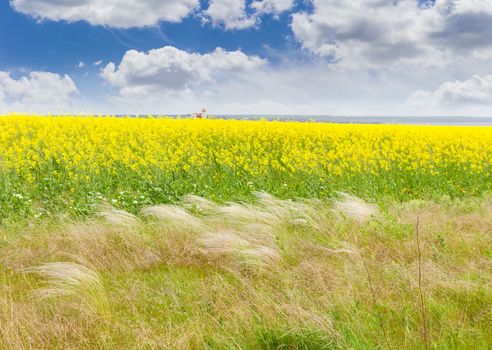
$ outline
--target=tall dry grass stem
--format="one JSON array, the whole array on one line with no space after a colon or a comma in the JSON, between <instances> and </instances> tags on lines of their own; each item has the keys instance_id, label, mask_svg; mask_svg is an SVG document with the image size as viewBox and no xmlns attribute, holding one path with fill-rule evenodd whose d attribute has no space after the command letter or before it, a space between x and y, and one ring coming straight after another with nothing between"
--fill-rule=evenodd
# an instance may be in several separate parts
<instances>
[{"instance_id":1,"label":"tall dry grass stem","mask_svg":"<svg viewBox=\"0 0 492 350\"><path fill-rule=\"evenodd\" d=\"M385 341L385 342L387 346L389 350L390 348L390 343L387 334L383 318L382 313L377 301L377 298L372 278L367 262L364 256L364 254L361 250L360 255L360 257L363 264L371 294L372 301L376 309Z\"/></svg>"},{"instance_id":2,"label":"tall dry grass stem","mask_svg":"<svg viewBox=\"0 0 492 350\"><path fill-rule=\"evenodd\" d=\"M426 350L430 349L429 348L428 329L426 317L425 303L425 299L423 287L422 256L420 242L420 218L418 215L415 227L417 244L418 258L418 285L420 300L420 309L422 321L422 329L424 340L424 345Z\"/></svg>"}]
</instances>

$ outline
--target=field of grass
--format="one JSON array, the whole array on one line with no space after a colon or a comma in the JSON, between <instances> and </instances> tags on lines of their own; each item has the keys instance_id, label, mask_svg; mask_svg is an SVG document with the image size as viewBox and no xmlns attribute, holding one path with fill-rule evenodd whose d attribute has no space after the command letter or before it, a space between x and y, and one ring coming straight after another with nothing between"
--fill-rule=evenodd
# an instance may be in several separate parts
<instances>
[{"instance_id":1,"label":"field of grass","mask_svg":"<svg viewBox=\"0 0 492 350\"><path fill-rule=\"evenodd\" d=\"M491 349L492 338L492 128L355 125L148 118L37 117L12 115L0 118L0 349Z\"/></svg>"}]
</instances>

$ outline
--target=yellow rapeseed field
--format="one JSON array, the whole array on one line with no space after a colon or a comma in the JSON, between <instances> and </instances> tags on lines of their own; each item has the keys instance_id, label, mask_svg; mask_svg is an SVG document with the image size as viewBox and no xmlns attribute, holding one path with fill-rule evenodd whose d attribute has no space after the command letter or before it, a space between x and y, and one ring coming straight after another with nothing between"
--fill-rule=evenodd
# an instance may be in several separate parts
<instances>
[{"instance_id":1,"label":"yellow rapeseed field","mask_svg":"<svg viewBox=\"0 0 492 350\"><path fill-rule=\"evenodd\" d=\"M256 191L266 191L284 197L322 197L338 191L346 191L365 197L377 198L382 194L400 198L422 198L432 194L457 196L476 195L491 189L492 149L492 128L379 125L360 125L266 121L208 120L157 118L50 116L51 117L11 115L0 117L0 168L4 186L0 190L0 203L6 211L39 206L43 207L55 205L85 211L85 204L103 200L130 210L145 204L171 202L186 194L193 193L215 199L235 200L246 197Z\"/></svg>"},{"instance_id":2,"label":"yellow rapeseed field","mask_svg":"<svg viewBox=\"0 0 492 350\"><path fill-rule=\"evenodd\" d=\"M158 168L164 172L179 172L214 164L258 177L264 175L272 170L293 173L345 176L356 173L372 173L394 170L435 174L449 167L458 167L474 173L490 172L492 163L492 128L474 127L430 127L426 126L354 125L259 121L201 120L158 118L71 117L13 116L0 117L0 151L3 168L28 176L48 163L55 163L66 171L70 178L76 179L105 170L115 173L123 168L146 176L149 168Z\"/></svg>"}]
</instances>

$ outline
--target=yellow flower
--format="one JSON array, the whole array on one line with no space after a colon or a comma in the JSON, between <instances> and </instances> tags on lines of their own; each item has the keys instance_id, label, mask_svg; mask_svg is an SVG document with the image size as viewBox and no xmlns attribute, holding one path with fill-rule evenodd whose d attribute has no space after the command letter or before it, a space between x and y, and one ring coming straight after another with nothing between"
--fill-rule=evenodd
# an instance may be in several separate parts
<instances>
[{"instance_id":1,"label":"yellow flower","mask_svg":"<svg viewBox=\"0 0 492 350\"><path fill-rule=\"evenodd\" d=\"M321 178L351 176L358 174L379 174L395 171L405 174L423 174L437 176L455 169L477 174L491 173L492 129L477 127L436 127L381 125L345 125L314 123L172 119L168 118L64 117L50 117L7 115L0 118L0 163L3 170L10 170L31 181L48 173L55 178L66 178L72 181L89 181L92 177L102 174L117 176L127 172L150 180L154 174L187 173L215 167L235 173L256 176L269 176L272 172L313 175Z\"/></svg>"}]
</instances>

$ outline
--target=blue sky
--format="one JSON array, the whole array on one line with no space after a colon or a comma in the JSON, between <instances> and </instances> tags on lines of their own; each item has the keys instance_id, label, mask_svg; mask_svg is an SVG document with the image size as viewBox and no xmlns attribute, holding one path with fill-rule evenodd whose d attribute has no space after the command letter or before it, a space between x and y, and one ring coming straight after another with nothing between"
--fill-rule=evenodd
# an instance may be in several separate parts
<instances>
[{"instance_id":1,"label":"blue sky","mask_svg":"<svg viewBox=\"0 0 492 350\"><path fill-rule=\"evenodd\" d=\"M92 26L85 22L69 23L49 20L37 21L30 17L14 11L8 1L1 1L0 6L0 43L2 51L0 63L3 69L23 67L38 70L50 70L73 69L78 62L118 61L128 49L144 51L167 45L171 45L183 50L205 53L220 47L230 51L240 49L246 53L268 56L269 51L266 47L282 50L294 44L289 27L289 13L280 14L279 19L263 18L260 26L243 30L226 31L221 28L202 24L199 18L191 16L185 18L179 23L160 22L156 27L123 29L100 26ZM297 9L308 7L298 5Z\"/></svg>"},{"instance_id":2,"label":"blue sky","mask_svg":"<svg viewBox=\"0 0 492 350\"><path fill-rule=\"evenodd\" d=\"M189 113L205 107L213 114L316 114L361 115L492 115L492 95L492 0L445 0L427 1L405 0L355 0L348 2L328 0L12 0L0 0L0 112L79 113L152 113L166 114Z\"/></svg>"}]
</instances>

